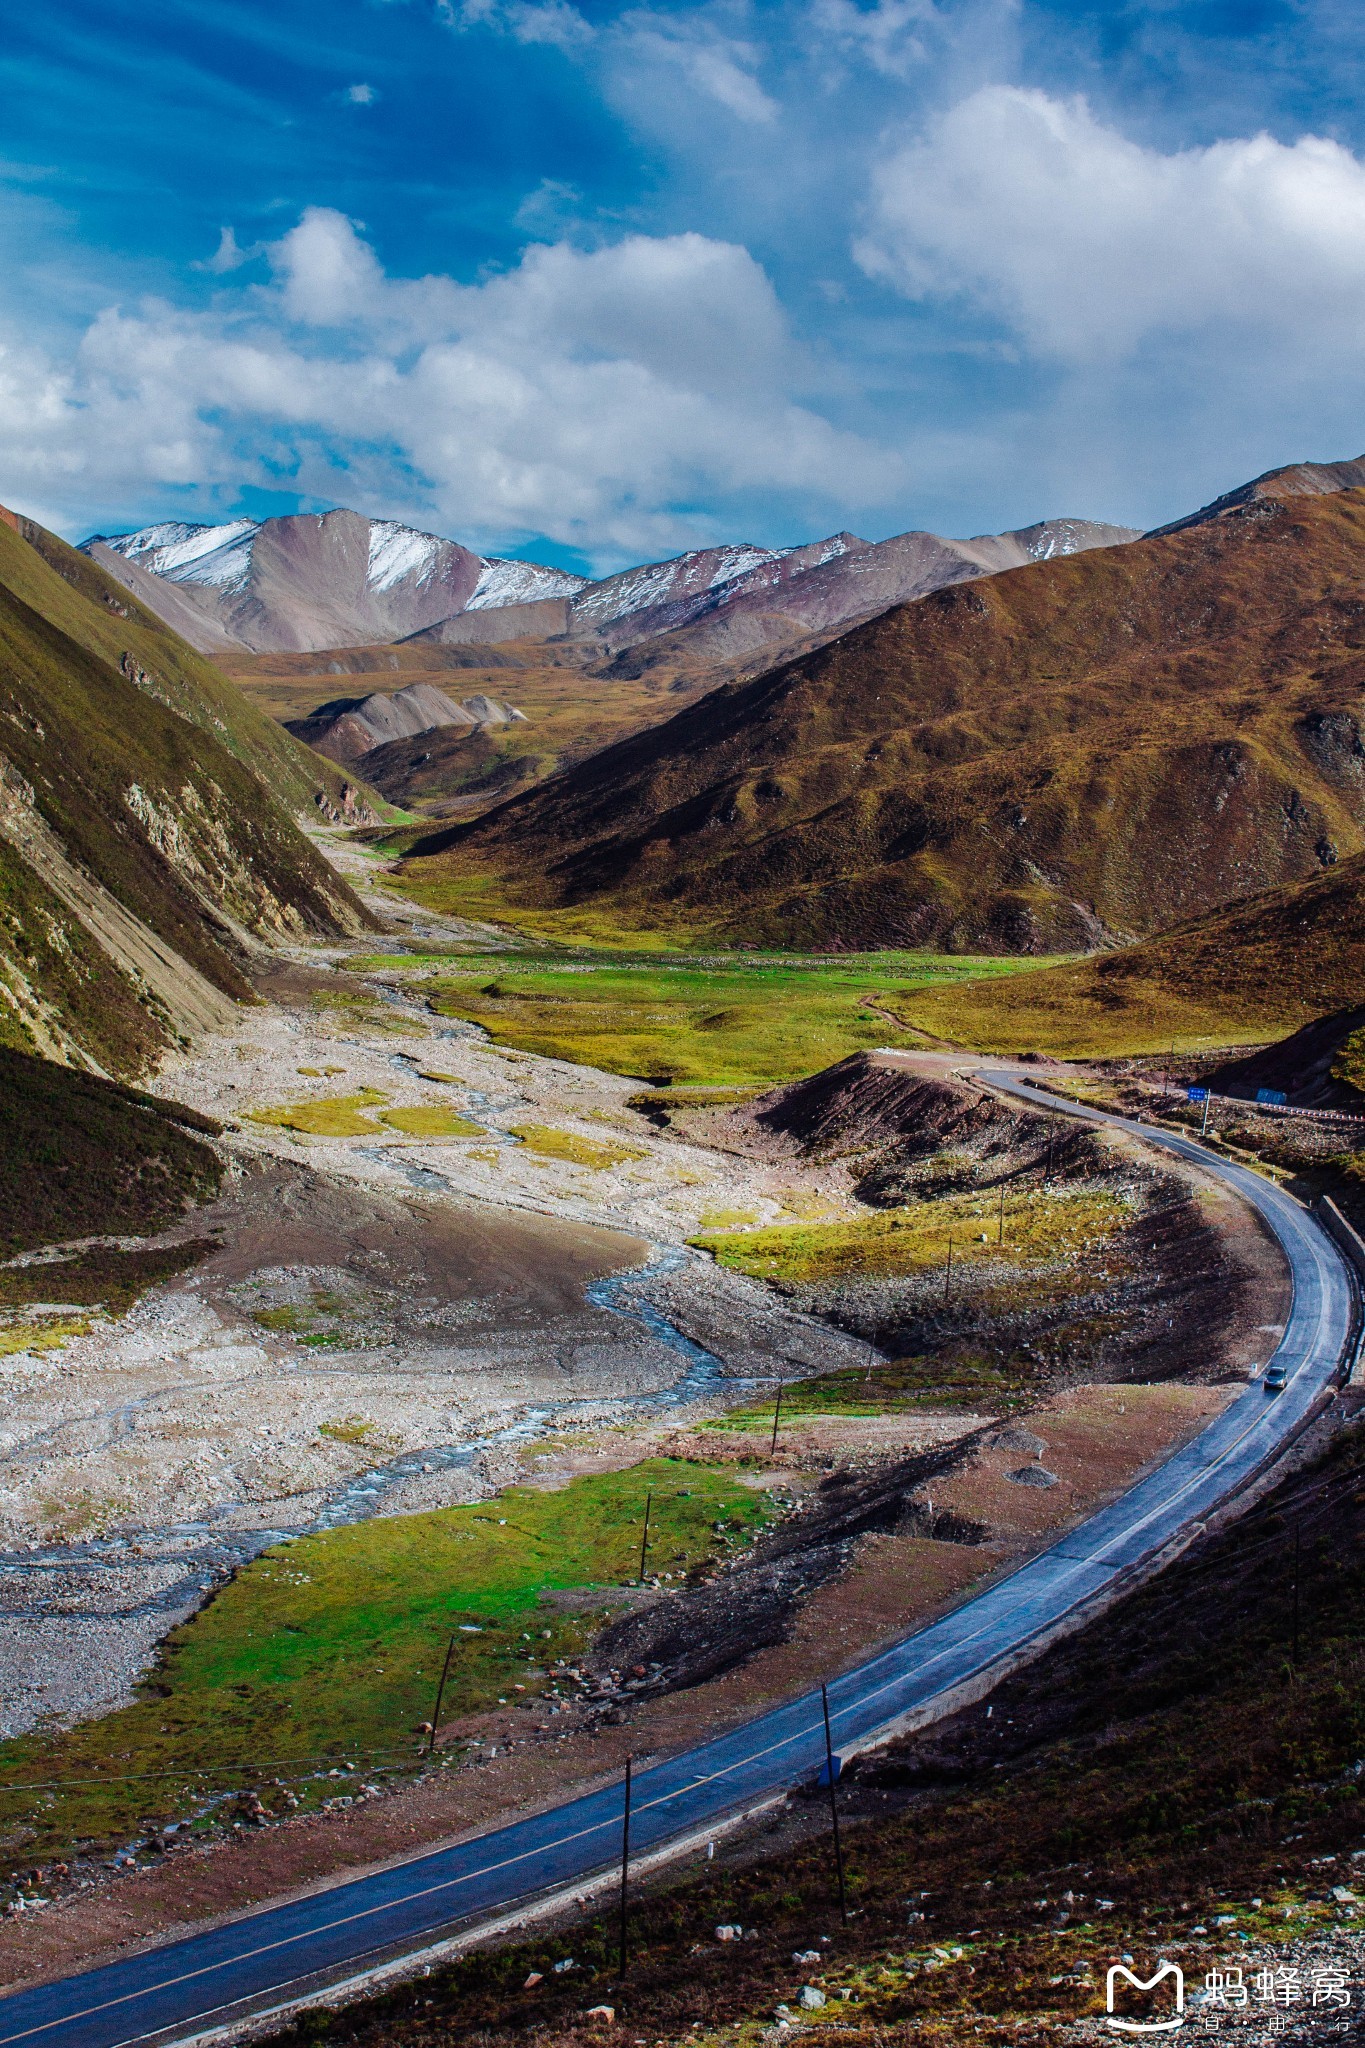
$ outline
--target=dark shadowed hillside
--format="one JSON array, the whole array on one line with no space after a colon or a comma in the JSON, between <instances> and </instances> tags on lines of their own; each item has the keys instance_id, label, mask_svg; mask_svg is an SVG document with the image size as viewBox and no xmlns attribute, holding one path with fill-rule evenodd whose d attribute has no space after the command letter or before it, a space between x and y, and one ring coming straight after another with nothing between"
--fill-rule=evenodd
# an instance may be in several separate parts
<instances>
[{"instance_id":1,"label":"dark shadowed hillside","mask_svg":"<svg viewBox=\"0 0 1365 2048\"><path fill-rule=\"evenodd\" d=\"M420 842L409 876L457 901L461 884L524 906L596 904L627 926L653 921L751 941L1037 951L1079 949L1143 936L1255 892L1304 880L1365 847L1365 747L1359 722L1365 678L1365 491L1256 501L1183 532L1040 563L901 605L812 654L709 697L474 822Z\"/></svg>"}]
</instances>

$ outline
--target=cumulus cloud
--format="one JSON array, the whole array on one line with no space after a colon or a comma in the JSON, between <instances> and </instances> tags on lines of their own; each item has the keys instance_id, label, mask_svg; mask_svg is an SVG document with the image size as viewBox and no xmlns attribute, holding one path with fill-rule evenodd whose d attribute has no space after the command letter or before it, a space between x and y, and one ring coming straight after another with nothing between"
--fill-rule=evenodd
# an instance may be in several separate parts
<instances>
[{"instance_id":1,"label":"cumulus cloud","mask_svg":"<svg viewBox=\"0 0 1365 2048\"><path fill-rule=\"evenodd\" d=\"M379 97L378 91L373 85L366 82L356 82L346 88L344 96L349 104L367 106L375 103Z\"/></svg>"},{"instance_id":2,"label":"cumulus cloud","mask_svg":"<svg viewBox=\"0 0 1365 2048\"><path fill-rule=\"evenodd\" d=\"M1096 119L1083 99L1054 99L1040 91L995 85L966 97L881 167L874 180L871 227L856 251L864 268L916 298L963 294L1002 318L1039 356L1087 365L1130 356L1155 337L1228 336L1291 343L1298 357L1357 345L1365 312L1365 165L1340 144L1310 135L1286 145L1265 134L1169 153L1138 145Z\"/></svg>"},{"instance_id":3,"label":"cumulus cloud","mask_svg":"<svg viewBox=\"0 0 1365 2048\"><path fill-rule=\"evenodd\" d=\"M269 251L270 283L226 287L206 311L155 301L100 314L66 366L30 350L0 354L0 464L10 484L36 502L141 503L158 488L186 486L227 497L246 485L265 485L422 518L484 543L537 531L606 558L634 557L716 536L684 508L760 497L829 513L891 496L901 481L898 462L799 402L803 367L768 277L744 248L695 234L630 237L592 252L561 244L530 247L515 270L470 286L441 275L415 280L389 277L356 227L334 211L313 209Z\"/></svg>"}]
</instances>

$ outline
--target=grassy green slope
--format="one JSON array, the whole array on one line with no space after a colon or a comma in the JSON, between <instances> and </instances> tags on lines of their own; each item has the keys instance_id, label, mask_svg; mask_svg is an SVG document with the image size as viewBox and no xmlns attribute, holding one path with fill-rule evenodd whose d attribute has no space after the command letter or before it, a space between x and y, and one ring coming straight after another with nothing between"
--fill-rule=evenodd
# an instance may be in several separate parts
<instances>
[{"instance_id":1,"label":"grassy green slope","mask_svg":"<svg viewBox=\"0 0 1365 2048\"><path fill-rule=\"evenodd\" d=\"M814 653L744 685L728 687L472 823L420 841L407 868L414 888L454 907L462 889L485 906L595 906L625 925L657 924L768 944L945 945L951 950L1078 951L1108 935L1140 937L1260 889L1307 879L1325 860L1365 849L1359 791L1365 752L1359 708L1365 675L1365 491L1260 505L1189 531L1030 566L898 607Z\"/></svg>"},{"instance_id":2,"label":"grassy green slope","mask_svg":"<svg viewBox=\"0 0 1365 2048\"><path fill-rule=\"evenodd\" d=\"M136 1072L171 1029L165 1001L152 995L119 945L98 937L62 897L52 846L199 974L230 997L248 993L239 959L226 930L231 922L263 939L353 927L367 921L361 907L242 758L219 737L206 699L196 720L160 701L93 644L91 600L71 590L16 533L0 523L0 1041L21 1048L82 1054L114 1073Z\"/></svg>"},{"instance_id":3,"label":"grassy green slope","mask_svg":"<svg viewBox=\"0 0 1365 2048\"><path fill-rule=\"evenodd\" d=\"M12 529L0 518L0 582L69 638L125 674L149 694L209 734L264 782L276 799L290 809L311 809L318 793L336 803L347 779L333 764L314 754L246 698L237 686L91 560L31 520L20 518Z\"/></svg>"},{"instance_id":4,"label":"grassy green slope","mask_svg":"<svg viewBox=\"0 0 1365 2048\"><path fill-rule=\"evenodd\" d=\"M655 1082L712 1085L764 1084L806 1075L860 1048L917 1042L913 1033L897 1032L892 1012L916 990L947 980L1019 972L1021 963L997 959L946 959L937 955L892 954L805 960L757 956L701 959L595 954L580 946L570 955L548 953L498 958L492 979L489 960L449 961L449 970L423 979L423 994L437 1012L466 1018L485 1029L494 1042ZM410 955L392 962L400 971L415 964Z\"/></svg>"}]
</instances>

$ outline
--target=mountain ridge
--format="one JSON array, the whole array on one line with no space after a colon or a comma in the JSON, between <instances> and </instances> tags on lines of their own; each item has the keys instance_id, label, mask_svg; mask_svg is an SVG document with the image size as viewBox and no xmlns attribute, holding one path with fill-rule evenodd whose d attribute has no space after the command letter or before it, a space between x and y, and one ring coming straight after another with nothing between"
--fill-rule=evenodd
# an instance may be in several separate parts
<instances>
[{"instance_id":1,"label":"mountain ridge","mask_svg":"<svg viewBox=\"0 0 1365 2048\"><path fill-rule=\"evenodd\" d=\"M210 527L168 521L122 535L91 535L81 550L205 651L306 651L427 638L439 643L558 636L599 640L608 652L687 628L719 608L737 607L769 617L767 636L790 639L833 627L924 590L1057 552L1112 545L1135 537L1134 530L1064 517L1010 533L956 541L917 531L872 544L846 532L779 550L743 543L693 551L591 581L545 565L478 556L458 542L342 509Z\"/></svg>"},{"instance_id":2,"label":"mountain ridge","mask_svg":"<svg viewBox=\"0 0 1365 2048\"><path fill-rule=\"evenodd\" d=\"M1178 532L1264 502L1278 502L1290 497L1324 495L1365 486L1365 455L1359 458L1326 463L1298 462L1276 467L1222 495L1192 513L1154 529L1145 538L1152 538Z\"/></svg>"},{"instance_id":3,"label":"mountain ridge","mask_svg":"<svg viewBox=\"0 0 1365 2048\"><path fill-rule=\"evenodd\" d=\"M408 872L415 883L495 878L509 906L597 906L632 925L656 919L763 944L946 945L950 950L1073 951L1134 939L1265 886L1294 882L1363 844L1360 643L1365 646L1365 491L1258 501L1181 531L943 587L741 685L724 686L674 716L473 821L416 842Z\"/></svg>"},{"instance_id":4,"label":"mountain ridge","mask_svg":"<svg viewBox=\"0 0 1365 2048\"><path fill-rule=\"evenodd\" d=\"M334 785L313 774L314 758L267 721L162 625L141 620L95 564L13 514L0 522L0 1044L126 1078L144 1070L162 1048L229 1022L235 1001L251 997L250 964L282 939L365 929L373 919L300 831L289 811ZM295 783L281 799L250 763L255 754L268 779Z\"/></svg>"},{"instance_id":5,"label":"mountain ridge","mask_svg":"<svg viewBox=\"0 0 1365 2048\"><path fill-rule=\"evenodd\" d=\"M372 751L398 740L420 738L451 727L466 732L526 721L524 714L514 707L481 694L459 701L431 683L417 683L390 693L373 692L362 698L342 698L319 706L308 720L294 722L290 729L309 746L365 776L365 757Z\"/></svg>"},{"instance_id":6,"label":"mountain ridge","mask_svg":"<svg viewBox=\"0 0 1365 2048\"><path fill-rule=\"evenodd\" d=\"M1301 1031L1330 1013L1365 1004L1365 854L1358 853L1298 884L1256 893L1160 933L1140 944L1080 961L948 991L926 991L900 1006L901 1019L910 1026L988 1051L1043 1051L1064 1057L1164 1052L1171 1046L1246 1045ZM1221 1069L1226 1081L1237 1079L1235 1067ZM1283 1086L1274 1071L1258 1076Z\"/></svg>"}]
</instances>

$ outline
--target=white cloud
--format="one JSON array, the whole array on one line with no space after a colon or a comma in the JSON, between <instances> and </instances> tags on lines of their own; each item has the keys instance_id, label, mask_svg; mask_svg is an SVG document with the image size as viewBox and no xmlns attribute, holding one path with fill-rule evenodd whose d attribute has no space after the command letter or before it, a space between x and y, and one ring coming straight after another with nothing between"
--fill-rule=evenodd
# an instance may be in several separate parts
<instances>
[{"instance_id":1,"label":"white cloud","mask_svg":"<svg viewBox=\"0 0 1365 2048\"><path fill-rule=\"evenodd\" d=\"M356 82L347 87L344 96L348 103L360 106L366 106L375 103L379 97L377 89L371 84L364 82Z\"/></svg>"},{"instance_id":2,"label":"white cloud","mask_svg":"<svg viewBox=\"0 0 1365 2048\"><path fill-rule=\"evenodd\" d=\"M583 194L581 189L564 181L546 177L522 198L513 215L513 225L522 232L534 236L552 234L577 224L583 212Z\"/></svg>"},{"instance_id":3,"label":"white cloud","mask_svg":"<svg viewBox=\"0 0 1365 2048\"><path fill-rule=\"evenodd\" d=\"M229 225L221 228L218 248L212 257L192 267L220 275L233 271L249 260L257 252L253 249L244 250L238 245L233 227Z\"/></svg>"},{"instance_id":4,"label":"white cloud","mask_svg":"<svg viewBox=\"0 0 1365 2048\"><path fill-rule=\"evenodd\" d=\"M630 90L619 96L640 102L659 92L676 95L679 85L746 124L772 123L779 109L755 76L764 54L752 42L728 33L718 5L670 12L628 8L598 32L567 0L437 0L444 21L463 34L484 28L522 42L554 44L567 52L582 52L591 44L618 87L629 73ZM880 5L898 8L916 0L879 0ZM832 0L857 15L851 0Z\"/></svg>"},{"instance_id":5,"label":"white cloud","mask_svg":"<svg viewBox=\"0 0 1365 2048\"><path fill-rule=\"evenodd\" d=\"M811 0L810 25L816 44L865 61L876 70L888 76L902 78L926 62L930 53L925 30L941 30L941 18L934 0L876 0L872 6L861 6L857 0Z\"/></svg>"},{"instance_id":6,"label":"white cloud","mask_svg":"<svg viewBox=\"0 0 1365 2048\"><path fill-rule=\"evenodd\" d=\"M608 68L618 100L638 106L654 94L675 97L681 84L695 98L709 101L743 123L764 126L773 122L779 110L756 76L763 54L751 41L728 32L723 14L711 8L673 14L639 8L619 17L607 47Z\"/></svg>"},{"instance_id":7,"label":"white cloud","mask_svg":"<svg viewBox=\"0 0 1365 2048\"><path fill-rule=\"evenodd\" d=\"M1098 121L1082 99L1059 101L1037 91L995 85L970 95L881 167L874 180L872 225L857 251L864 268L918 299L961 293L998 315L1040 356L1080 365L1128 357L1157 338L1190 336L1293 347L1295 363L1358 344L1365 318L1365 165L1338 143L1311 135L1286 145L1265 134L1167 154L1135 143Z\"/></svg>"},{"instance_id":8,"label":"white cloud","mask_svg":"<svg viewBox=\"0 0 1365 2048\"><path fill-rule=\"evenodd\" d=\"M590 23L568 0L437 0L438 12L448 25L463 33L482 28L508 35L521 44L547 44L569 52L591 42L595 34Z\"/></svg>"},{"instance_id":9,"label":"white cloud","mask_svg":"<svg viewBox=\"0 0 1365 2048\"><path fill-rule=\"evenodd\" d=\"M390 279L354 226L336 213L314 208L270 250L272 283L226 287L206 312L154 301L101 313L66 366L31 351L0 355L0 475L30 502L133 508L171 486L202 490L205 509L246 485L291 486L307 495L421 519L480 542L540 531L606 559L638 558L727 532L721 509L702 522L687 508L764 498L820 518L893 495L902 480L897 460L836 428L798 398L803 368L768 278L743 248L697 235L635 236L590 253L562 244L529 248L515 271L469 286L445 277Z\"/></svg>"}]
</instances>

